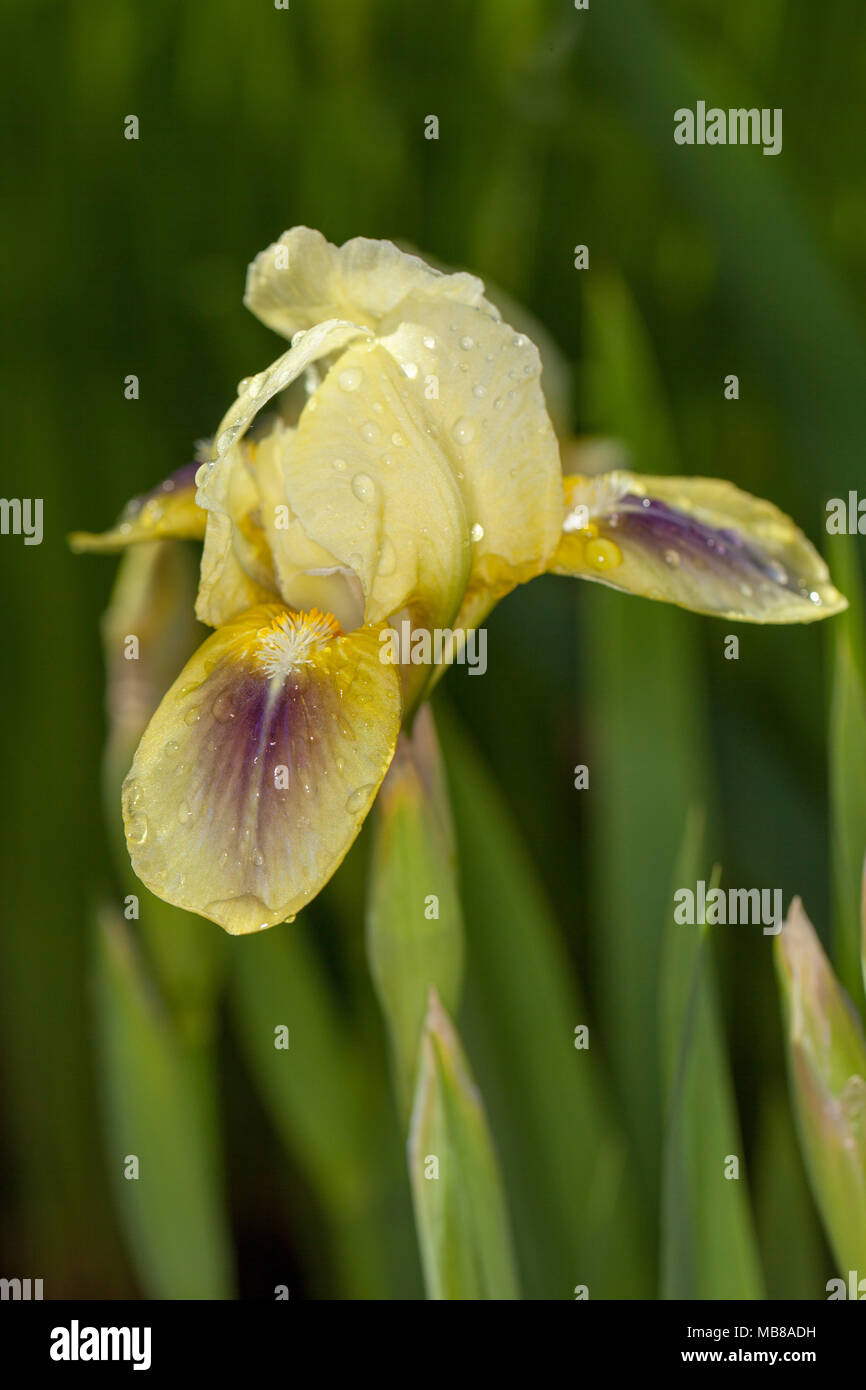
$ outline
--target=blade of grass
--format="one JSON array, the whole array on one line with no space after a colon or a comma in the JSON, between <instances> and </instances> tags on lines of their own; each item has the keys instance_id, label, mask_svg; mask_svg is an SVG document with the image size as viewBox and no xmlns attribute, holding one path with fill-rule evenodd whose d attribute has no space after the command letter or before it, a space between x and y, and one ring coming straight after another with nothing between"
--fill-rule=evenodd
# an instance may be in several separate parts
<instances>
[{"instance_id":1,"label":"blade of grass","mask_svg":"<svg viewBox=\"0 0 866 1390\"><path fill-rule=\"evenodd\" d=\"M662 1209L661 1293L665 1299L760 1299L765 1294L743 1167L743 1150L718 1007L713 960L707 926L676 924L671 909L665 943L660 1013L662 1021L662 1057L666 1107ZM697 884L702 870L702 816L693 811L688 817L673 888Z\"/></svg>"}]
</instances>

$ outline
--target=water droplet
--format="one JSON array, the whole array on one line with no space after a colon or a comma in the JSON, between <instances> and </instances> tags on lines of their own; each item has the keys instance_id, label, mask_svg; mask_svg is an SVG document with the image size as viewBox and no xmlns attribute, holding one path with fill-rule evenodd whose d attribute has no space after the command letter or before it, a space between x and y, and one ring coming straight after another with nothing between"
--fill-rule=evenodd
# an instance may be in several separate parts
<instances>
[{"instance_id":1,"label":"water droplet","mask_svg":"<svg viewBox=\"0 0 866 1390\"><path fill-rule=\"evenodd\" d=\"M494 404L494 409L501 409L504 404L503 398L500 397L495 399Z\"/></svg>"},{"instance_id":2,"label":"water droplet","mask_svg":"<svg viewBox=\"0 0 866 1390\"><path fill-rule=\"evenodd\" d=\"M343 757L338 757L335 761L335 767L338 772L343 772L345 764Z\"/></svg>"},{"instance_id":3,"label":"water droplet","mask_svg":"<svg viewBox=\"0 0 866 1390\"><path fill-rule=\"evenodd\" d=\"M234 712L232 706L232 696L230 691L223 691L216 698L212 706L212 713L214 718L221 723L225 723L234 717Z\"/></svg>"},{"instance_id":4,"label":"water droplet","mask_svg":"<svg viewBox=\"0 0 866 1390\"><path fill-rule=\"evenodd\" d=\"M512 340L512 346L519 348L525 346L527 341L526 337L521 334L517 334Z\"/></svg>"},{"instance_id":5,"label":"water droplet","mask_svg":"<svg viewBox=\"0 0 866 1390\"><path fill-rule=\"evenodd\" d=\"M166 744L164 750L165 755L172 758L176 757L179 750L179 746L176 740L169 740Z\"/></svg>"},{"instance_id":6,"label":"water droplet","mask_svg":"<svg viewBox=\"0 0 866 1390\"><path fill-rule=\"evenodd\" d=\"M139 815L132 818L129 822L127 831L129 840L134 844L139 845L144 843L147 837L148 831L148 823L145 815Z\"/></svg>"},{"instance_id":7,"label":"water droplet","mask_svg":"<svg viewBox=\"0 0 866 1390\"><path fill-rule=\"evenodd\" d=\"M195 474L194 480L197 486L203 486L212 469L212 465L209 461L200 465ZM127 530L131 529L127 523Z\"/></svg>"},{"instance_id":8,"label":"water droplet","mask_svg":"<svg viewBox=\"0 0 866 1390\"><path fill-rule=\"evenodd\" d=\"M362 439L368 443L373 443L379 438L379 431L377 426L372 422L367 421L360 428L360 434Z\"/></svg>"},{"instance_id":9,"label":"water droplet","mask_svg":"<svg viewBox=\"0 0 866 1390\"><path fill-rule=\"evenodd\" d=\"M141 800L142 792L141 784L137 781L130 782L126 789L126 802L129 810L134 810Z\"/></svg>"},{"instance_id":10,"label":"water droplet","mask_svg":"<svg viewBox=\"0 0 866 1390\"><path fill-rule=\"evenodd\" d=\"M766 565L766 572L771 579L776 583L780 585L785 585L789 582L789 577L788 573L782 564L774 559L770 559Z\"/></svg>"},{"instance_id":11,"label":"water droplet","mask_svg":"<svg viewBox=\"0 0 866 1390\"><path fill-rule=\"evenodd\" d=\"M292 336L290 341L292 347L297 346L300 341L304 338L306 330L301 329L296 331Z\"/></svg>"},{"instance_id":12,"label":"water droplet","mask_svg":"<svg viewBox=\"0 0 866 1390\"><path fill-rule=\"evenodd\" d=\"M252 863L257 867L261 867L264 862L264 857L260 849L255 848L251 856Z\"/></svg>"},{"instance_id":13,"label":"water droplet","mask_svg":"<svg viewBox=\"0 0 866 1390\"><path fill-rule=\"evenodd\" d=\"M473 542L478 542L484 538L484 528L480 523L476 522L472 526L470 530L470 537Z\"/></svg>"},{"instance_id":14,"label":"water droplet","mask_svg":"<svg viewBox=\"0 0 866 1390\"><path fill-rule=\"evenodd\" d=\"M585 559L592 568L598 571L604 571L614 568L622 562L622 553L617 545L612 541L602 538L598 538L587 542L585 549Z\"/></svg>"},{"instance_id":15,"label":"water droplet","mask_svg":"<svg viewBox=\"0 0 866 1390\"><path fill-rule=\"evenodd\" d=\"M357 552L352 552L349 557L349 565L356 573L360 575L364 565L363 556Z\"/></svg>"},{"instance_id":16,"label":"water droplet","mask_svg":"<svg viewBox=\"0 0 866 1390\"><path fill-rule=\"evenodd\" d=\"M218 437L216 442L217 452L222 453L230 447L237 433L237 427L230 427L221 433Z\"/></svg>"},{"instance_id":17,"label":"water droplet","mask_svg":"<svg viewBox=\"0 0 866 1390\"><path fill-rule=\"evenodd\" d=\"M260 373L248 379L247 384L247 394L251 397L256 397L261 389L264 379L265 373Z\"/></svg>"},{"instance_id":18,"label":"water droplet","mask_svg":"<svg viewBox=\"0 0 866 1390\"><path fill-rule=\"evenodd\" d=\"M434 337L428 335L423 337L422 339L424 347L430 350L434 349L436 345L436 341Z\"/></svg>"},{"instance_id":19,"label":"water droplet","mask_svg":"<svg viewBox=\"0 0 866 1390\"><path fill-rule=\"evenodd\" d=\"M379 575L383 576L387 576L391 574L395 571L397 562L396 553L393 545L390 540L386 537L382 543L379 559L378 568Z\"/></svg>"},{"instance_id":20,"label":"water droplet","mask_svg":"<svg viewBox=\"0 0 866 1390\"><path fill-rule=\"evenodd\" d=\"M669 567L674 569L679 568L681 561L680 554L675 550L669 549L664 552L664 561Z\"/></svg>"},{"instance_id":21,"label":"water droplet","mask_svg":"<svg viewBox=\"0 0 866 1390\"><path fill-rule=\"evenodd\" d=\"M193 814L192 809L186 801L181 801L178 807L177 815L179 823L183 825L189 822Z\"/></svg>"},{"instance_id":22,"label":"water droplet","mask_svg":"<svg viewBox=\"0 0 866 1390\"><path fill-rule=\"evenodd\" d=\"M460 347L464 350L471 350L474 346L474 340L469 336L463 336L460 341Z\"/></svg>"},{"instance_id":23,"label":"water droplet","mask_svg":"<svg viewBox=\"0 0 866 1390\"><path fill-rule=\"evenodd\" d=\"M391 442L396 447L400 447L404 446L406 442L404 436L398 432L394 432L391 436Z\"/></svg>"},{"instance_id":24,"label":"water droplet","mask_svg":"<svg viewBox=\"0 0 866 1390\"><path fill-rule=\"evenodd\" d=\"M249 385L251 378L245 377L237 384L237 395L240 396L248 392Z\"/></svg>"},{"instance_id":25,"label":"water droplet","mask_svg":"<svg viewBox=\"0 0 866 1390\"><path fill-rule=\"evenodd\" d=\"M482 385L476 385L473 389L473 397L480 399L486 395L486 388Z\"/></svg>"},{"instance_id":26,"label":"water droplet","mask_svg":"<svg viewBox=\"0 0 866 1390\"><path fill-rule=\"evenodd\" d=\"M461 444L469 444L474 437L475 431L475 427L473 421L466 417L462 417L455 422L452 430L452 434L455 440Z\"/></svg>"},{"instance_id":27,"label":"water droplet","mask_svg":"<svg viewBox=\"0 0 866 1390\"><path fill-rule=\"evenodd\" d=\"M200 720L200 706L192 706L184 715L184 723L189 726L190 726L196 723Z\"/></svg>"},{"instance_id":28,"label":"water droplet","mask_svg":"<svg viewBox=\"0 0 866 1390\"><path fill-rule=\"evenodd\" d=\"M342 458L336 458L333 462L333 466L335 470L340 471L345 470L346 466L346 460Z\"/></svg>"},{"instance_id":29,"label":"water droplet","mask_svg":"<svg viewBox=\"0 0 866 1390\"><path fill-rule=\"evenodd\" d=\"M418 373L418 367L416 363L412 362L403 363L403 370L406 376L411 380L415 378Z\"/></svg>"},{"instance_id":30,"label":"water droplet","mask_svg":"<svg viewBox=\"0 0 866 1390\"><path fill-rule=\"evenodd\" d=\"M357 473L352 479L351 485L354 496L360 501L366 503L372 503L376 495L376 484L370 476L364 473Z\"/></svg>"},{"instance_id":31,"label":"water droplet","mask_svg":"<svg viewBox=\"0 0 866 1390\"><path fill-rule=\"evenodd\" d=\"M358 367L349 367L340 372L338 379L338 385L343 391L350 392L356 390L360 385L363 379L363 373Z\"/></svg>"},{"instance_id":32,"label":"water droplet","mask_svg":"<svg viewBox=\"0 0 866 1390\"><path fill-rule=\"evenodd\" d=\"M363 809L370 797L373 791L373 784L366 784L355 789L348 798L345 804L346 811L350 814L354 814Z\"/></svg>"}]
</instances>

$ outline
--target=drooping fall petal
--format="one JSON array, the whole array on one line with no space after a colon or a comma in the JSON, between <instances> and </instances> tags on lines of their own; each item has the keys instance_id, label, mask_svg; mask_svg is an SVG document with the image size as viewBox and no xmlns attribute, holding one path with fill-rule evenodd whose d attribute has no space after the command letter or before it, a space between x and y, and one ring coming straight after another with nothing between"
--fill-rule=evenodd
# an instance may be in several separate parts
<instances>
[{"instance_id":1,"label":"drooping fall petal","mask_svg":"<svg viewBox=\"0 0 866 1390\"><path fill-rule=\"evenodd\" d=\"M129 502L115 526L101 534L75 532L68 539L74 552L117 552L136 542L165 538L202 540L205 532L206 514L196 503L195 473L199 465L193 461L177 470L156 487Z\"/></svg>"},{"instance_id":2,"label":"drooping fall petal","mask_svg":"<svg viewBox=\"0 0 866 1390\"><path fill-rule=\"evenodd\" d=\"M564 478L566 508L562 538L550 565L552 572L595 580L624 591L677 604L695 611L758 623L809 622L845 609L846 600L832 585L826 565L802 532L773 504L754 497L723 481L702 478L648 477L619 471L592 478L573 476Z\"/></svg>"},{"instance_id":3,"label":"drooping fall petal","mask_svg":"<svg viewBox=\"0 0 866 1390\"><path fill-rule=\"evenodd\" d=\"M399 682L395 669L380 659L379 629L370 625L343 637L330 615L291 612L279 604L256 606L212 635L198 650L160 704L142 739L124 787L123 810L129 851L137 875L158 896L214 920L232 934L245 934L291 918L316 894L338 866L355 837L393 755L401 716Z\"/></svg>"}]
</instances>

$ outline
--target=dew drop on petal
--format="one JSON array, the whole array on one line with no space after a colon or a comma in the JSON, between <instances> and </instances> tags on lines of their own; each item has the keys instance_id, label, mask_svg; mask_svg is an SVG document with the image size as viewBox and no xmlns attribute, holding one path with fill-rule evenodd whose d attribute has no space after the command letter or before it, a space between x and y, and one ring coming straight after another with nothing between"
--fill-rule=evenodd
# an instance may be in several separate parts
<instances>
[{"instance_id":1,"label":"dew drop on petal","mask_svg":"<svg viewBox=\"0 0 866 1390\"><path fill-rule=\"evenodd\" d=\"M474 340L469 336L463 336L460 341L460 347L464 350L471 350L474 345Z\"/></svg>"},{"instance_id":2,"label":"dew drop on petal","mask_svg":"<svg viewBox=\"0 0 866 1390\"><path fill-rule=\"evenodd\" d=\"M343 391L350 392L356 390L360 385L363 379L363 373L358 367L349 367L340 372L338 376L338 385Z\"/></svg>"},{"instance_id":3,"label":"dew drop on petal","mask_svg":"<svg viewBox=\"0 0 866 1390\"><path fill-rule=\"evenodd\" d=\"M377 426L373 422L367 421L360 428L360 434L362 439L368 443L373 443L379 438L379 431Z\"/></svg>"},{"instance_id":4,"label":"dew drop on petal","mask_svg":"<svg viewBox=\"0 0 866 1390\"><path fill-rule=\"evenodd\" d=\"M416 363L412 362L407 362L403 364L402 369L406 376L411 380L417 376L418 372L418 367Z\"/></svg>"},{"instance_id":5,"label":"dew drop on petal","mask_svg":"<svg viewBox=\"0 0 866 1390\"><path fill-rule=\"evenodd\" d=\"M597 538L587 542L585 550L585 559L592 568L600 572L614 568L622 562L622 553L619 548L614 542L604 538Z\"/></svg>"},{"instance_id":6,"label":"dew drop on petal","mask_svg":"<svg viewBox=\"0 0 866 1390\"><path fill-rule=\"evenodd\" d=\"M188 823L191 818L193 813L191 808L186 801L181 801L178 807L177 814L178 821L181 825Z\"/></svg>"},{"instance_id":7,"label":"dew drop on petal","mask_svg":"<svg viewBox=\"0 0 866 1390\"><path fill-rule=\"evenodd\" d=\"M436 345L436 341L434 337L430 336L424 336L422 340L424 347L430 350L434 349Z\"/></svg>"},{"instance_id":8,"label":"dew drop on petal","mask_svg":"<svg viewBox=\"0 0 866 1390\"><path fill-rule=\"evenodd\" d=\"M675 550L669 549L664 552L664 560L666 565L673 569L679 568L681 561L679 553Z\"/></svg>"},{"instance_id":9,"label":"dew drop on petal","mask_svg":"<svg viewBox=\"0 0 866 1390\"><path fill-rule=\"evenodd\" d=\"M264 857L260 849L255 848L251 856L252 863L257 867L261 867L264 862Z\"/></svg>"},{"instance_id":10,"label":"dew drop on petal","mask_svg":"<svg viewBox=\"0 0 866 1390\"><path fill-rule=\"evenodd\" d=\"M457 420L452 428L452 434L455 440L461 444L469 444L473 440L475 433L475 426L471 419L467 417L462 417Z\"/></svg>"},{"instance_id":11,"label":"dew drop on petal","mask_svg":"<svg viewBox=\"0 0 866 1390\"><path fill-rule=\"evenodd\" d=\"M356 473L352 479L351 485L354 496L361 502L370 503L376 498L376 485L373 479L365 473Z\"/></svg>"},{"instance_id":12,"label":"dew drop on petal","mask_svg":"<svg viewBox=\"0 0 866 1390\"><path fill-rule=\"evenodd\" d=\"M145 815L139 815L132 818L128 825L128 837L133 844L139 845L144 843L147 837L149 827Z\"/></svg>"},{"instance_id":13,"label":"dew drop on petal","mask_svg":"<svg viewBox=\"0 0 866 1390\"><path fill-rule=\"evenodd\" d=\"M342 458L336 458L333 462L333 466L335 470L340 471L345 470L346 466L346 460Z\"/></svg>"},{"instance_id":14,"label":"dew drop on petal","mask_svg":"<svg viewBox=\"0 0 866 1390\"><path fill-rule=\"evenodd\" d=\"M231 693L227 691L223 691L216 698L212 706L212 713L214 718L221 723L225 723L234 717L234 712L232 706L232 697Z\"/></svg>"},{"instance_id":15,"label":"dew drop on petal","mask_svg":"<svg viewBox=\"0 0 866 1390\"><path fill-rule=\"evenodd\" d=\"M197 705L188 709L184 715L184 722L186 725L190 726L196 723L200 720L200 709Z\"/></svg>"},{"instance_id":16,"label":"dew drop on petal","mask_svg":"<svg viewBox=\"0 0 866 1390\"><path fill-rule=\"evenodd\" d=\"M344 807L349 814L353 814L363 809L370 797L373 791L373 784L365 784L355 789L349 796Z\"/></svg>"},{"instance_id":17,"label":"dew drop on petal","mask_svg":"<svg viewBox=\"0 0 866 1390\"><path fill-rule=\"evenodd\" d=\"M470 530L470 537L473 542L478 542L484 538L484 528L480 523L476 522L472 526Z\"/></svg>"}]
</instances>

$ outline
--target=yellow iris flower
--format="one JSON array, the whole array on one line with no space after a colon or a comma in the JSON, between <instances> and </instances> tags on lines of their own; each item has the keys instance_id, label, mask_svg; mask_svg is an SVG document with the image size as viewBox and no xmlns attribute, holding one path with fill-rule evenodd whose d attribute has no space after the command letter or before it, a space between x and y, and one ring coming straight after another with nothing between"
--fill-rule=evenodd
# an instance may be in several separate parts
<instances>
[{"instance_id":1,"label":"yellow iris flower","mask_svg":"<svg viewBox=\"0 0 866 1390\"><path fill-rule=\"evenodd\" d=\"M205 461L181 470L129 508L105 536L75 535L77 550L114 550L144 539L171 536L204 539L196 614L215 629L169 689L143 736L123 789L123 814L134 871L154 893L242 935L292 918L331 877L356 836L392 759L401 724L441 671L383 660L382 635L410 620L411 630L471 630L514 585L547 571L581 577L699 611L754 622L807 622L845 607L815 549L779 509L722 481L612 473L588 477L565 473L541 385L541 362L535 344L504 322L475 276L442 273L387 242L357 238L338 248L302 226L286 233L249 266L245 303L291 345L271 366L242 382ZM307 393L292 412L293 383L302 381ZM255 419L279 395L282 412Z\"/></svg>"}]
</instances>

